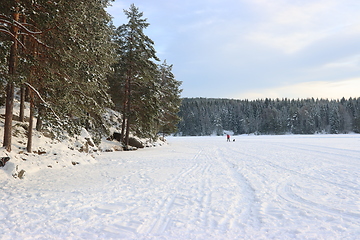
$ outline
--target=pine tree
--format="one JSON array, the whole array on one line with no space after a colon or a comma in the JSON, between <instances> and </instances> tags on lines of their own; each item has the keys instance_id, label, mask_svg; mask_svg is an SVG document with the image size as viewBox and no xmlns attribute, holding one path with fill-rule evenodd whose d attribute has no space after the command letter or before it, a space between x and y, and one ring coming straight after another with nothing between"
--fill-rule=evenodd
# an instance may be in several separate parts
<instances>
[{"instance_id":1,"label":"pine tree","mask_svg":"<svg viewBox=\"0 0 360 240\"><path fill-rule=\"evenodd\" d=\"M50 3L39 0L36 4L28 1L12 0L6 0L1 2L0 13L0 40L3 46L9 44L7 59L8 57L7 66L8 72L5 76L6 80L6 94L4 135L3 146L9 151L11 151L12 125L13 114L14 94L15 85L21 83L26 76L24 73L28 69L23 65L28 65L25 60L27 60L25 52L33 51L35 48L27 49L29 41L33 42L33 46L44 45L40 39L40 38L45 32L37 26L38 22L34 19L28 20L30 12L32 16L36 15L40 16L42 12L46 11L47 7Z\"/></svg>"},{"instance_id":2,"label":"pine tree","mask_svg":"<svg viewBox=\"0 0 360 240\"><path fill-rule=\"evenodd\" d=\"M143 18L143 14L133 3L128 10L124 10L129 22L117 28L114 38L117 48L117 62L114 66L115 70L115 74L109 78L111 83L113 100L116 102L117 106L121 105L122 121L121 140L126 147L129 143L129 132L133 131L139 134L145 134L152 131L154 117L157 113L157 106L154 97L156 90L156 82L157 67L153 60L158 61L154 47L154 42L148 36L144 34L144 30L149 26L147 19Z\"/></svg>"},{"instance_id":3,"label":"pine tree","mask_svg":"<svg viewBox=\"0 0 360 240\"><path fill-rule=\"evenodd\" d=\"M106 105L112 103L107 93L107 87L106 76L110 70L113 55L111 37L112 30L109 25L110 17L104 10L109 1L55 1L39 0L35 2L31 1L9 0L2 4L0 19L0 32L5 34L0 34L3 50L6 46L3 42L12 42L11 48L17 45L16 55L9 50L9 56L15 56L15 61L10 57L9 68L17 70L9 71L9 76L17 76L15 80L8 80L8 86L16 84L21 87L23 83L28 87L30 98L30 116L28 140L28 151L31 151L31 142L32 118L37 109L38 115L37 129L40 130L44 119L48 125L60 133L64 130L75 133L90 120L96 127L103 126L100 115ZM10 134L4 133L4 146L11 146L11 129ZM13 88L6 88L11 90L7 95L7 99L12 99ZM18 36L14 37L10 30L15 27ZM16 12L20 13L16 22L12 19ZM7 140L10 135L10 144ZM6 38L6 34L10 36Z\"/></svg>"}]
</instances>

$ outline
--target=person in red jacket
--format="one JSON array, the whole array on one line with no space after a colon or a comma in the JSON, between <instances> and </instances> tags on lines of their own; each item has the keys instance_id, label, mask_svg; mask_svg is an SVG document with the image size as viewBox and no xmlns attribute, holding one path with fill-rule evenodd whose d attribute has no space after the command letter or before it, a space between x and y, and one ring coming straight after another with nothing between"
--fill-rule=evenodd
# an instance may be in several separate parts
<instances>
[{"instance_id":1,"label":"person in red jacket","mask_svg":"<svg viewBox=\"0 0 360 240\"><path fill-rule=\"evenodd\" d=\"M230 136L231 135L227 134L227 141L230 142Z\"/></svg>"}]
</instances>

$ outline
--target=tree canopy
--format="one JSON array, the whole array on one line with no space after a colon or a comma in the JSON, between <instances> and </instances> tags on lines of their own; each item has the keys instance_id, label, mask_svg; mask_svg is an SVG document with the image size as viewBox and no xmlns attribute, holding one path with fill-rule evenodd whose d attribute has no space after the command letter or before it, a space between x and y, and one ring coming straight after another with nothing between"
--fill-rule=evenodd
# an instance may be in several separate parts
<instances>
[{"instance_id":1,"label":"tree canopy","mask_svg":"<svg viewBox=\"0 0 360 240\"><path fill-rule=\"evenodd\" d=\"M122 112L124 144L127 145L130 131L139 136L155 137L166 120L164 113L166 108L162 92L164 81L160 79L154 42L142 31L150 25L136 6L132 4L128 10L123 10L129 21L115 29L105 8L110 4L109 0L74 1L46 0L29 1L19 0L3 0L0 9L0 70L1 90L6 107L3 145L9 152L11 148L11 135L15 89L19 89L21 94L20 121L24 121L24 101L30 102L30 112L28 141L28 151L31 152L32 118L37 117L36 129L40 131L45 128L60 137L64 131L73 134L78 134L83 126L98 137L109 134L109 128L102 116L107 107L114 108ZM177 106L171 109L175 115L179 109L179 100ZM174 97L178 97L179 90L173 90ZM179 83L173 78L169 81ZM175 84L178 88L181 84ZM179 120L173 117L173 121Z\"/></svg>"}]
</instances>

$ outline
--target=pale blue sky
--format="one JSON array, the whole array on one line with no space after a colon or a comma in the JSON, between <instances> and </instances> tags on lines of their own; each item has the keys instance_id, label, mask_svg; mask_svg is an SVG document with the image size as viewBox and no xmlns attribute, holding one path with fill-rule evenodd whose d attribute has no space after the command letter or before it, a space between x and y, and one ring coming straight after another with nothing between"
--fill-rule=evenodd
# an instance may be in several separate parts
<instances>
[{"instance_id":1,"label":"pale blue sky","mask_svg":"<svg viewBox=\"0 0 360 240\"><path fill-rule=\"evenodd\" d=\"M123 9L128 9L133 2L143 12L150 25L145 32L154 42L158 57L173 65L173 72L178 80L182 81L183 97L204 97L246 99L271 98L339 98L360 97L360 0L150 0L116 0L108 10L116 27L127 22Z\"/></svg>"}]
</instances>

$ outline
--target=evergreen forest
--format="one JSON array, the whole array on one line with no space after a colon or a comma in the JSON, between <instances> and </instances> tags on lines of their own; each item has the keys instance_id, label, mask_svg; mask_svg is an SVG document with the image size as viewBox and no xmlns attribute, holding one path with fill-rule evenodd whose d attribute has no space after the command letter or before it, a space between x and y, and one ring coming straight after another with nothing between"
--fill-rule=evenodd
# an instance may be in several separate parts
<instances>
[{"instance_id":1,"label":"evergreen forest","mask_svg":"<svg viewBox=\"0 0 360 240\"><path fill-rule=\"evenodd\" d=\"M216 99L202 98L184 98L182 103L179 114L181 118L178 128L177 135L192 136L221 135L225 132L232 132L236 135L241 134L305 134L326 133L330 134L351 133L351 132L360 133L360 98L354 98L337 100L319 99L300 99L296 100L282 99L270 99L249 101L249 100Z\"/></svg>"},{"instance_id":2,"label":"evergreen forest","mask_svg":"<svg viewBox=\"0 0 360 240\"><path fill-rule=\"evenodd\" d=\"M156 138L159 132L167 134L175 131L179 119L177 115L180 105L181 82L176 80L172 72L172 65L157 58L153 40L143 32L150 25L139 9L133 4L124 13L129 21L118 27L112 24L111 17L105 10L112 1L104 0L79 1L43 0L30 1L22 0L2 0L0 6L0 104L5 107L5 114L1 117L4 125L3 147L11 152L13 120L21 123L28 131L27 151L31 152L33 127L40 131L50 132L54 138L61 137L65 131L72 135L80 134L82 128L86 128L96 140L100 141L101 137L110 135L111 124L104 119L105 110L111 109L121 113L120 141L127 147L130 133L145 138ZM20 104L20 114L14 115L14 100ZM25 105L30 107L30 116L24 116Z\"/></svg>"}]
</instances>

